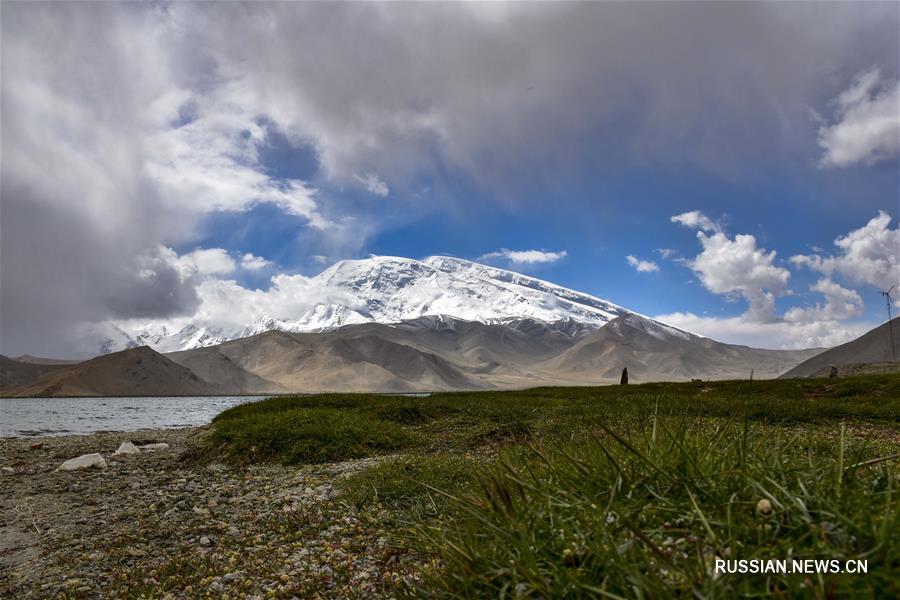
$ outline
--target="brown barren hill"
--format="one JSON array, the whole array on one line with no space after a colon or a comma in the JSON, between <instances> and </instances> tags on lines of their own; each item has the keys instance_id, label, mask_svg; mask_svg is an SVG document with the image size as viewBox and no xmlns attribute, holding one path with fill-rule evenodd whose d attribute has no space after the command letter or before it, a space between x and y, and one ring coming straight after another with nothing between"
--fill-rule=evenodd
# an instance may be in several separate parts
<instances>
[{"instance_id":1,"label":"brown barren hill","mask_svg":"<svg viewBox=\"0 0 900 600\"><path fill-rule=\"evenodd\" d=\"M836 366L845 374L848 369L840 368L855 365L853 371L858 373L869 372L890 372L889 367L882 365L877 371L866 371L861 365L873 363L894 363L894 356L900 359L900 316L875 328L856 339L828 350L800 364L783 374L780 378L827 376L831 366ZM892 338L895 346L893 355L891 349ZM890 332L888 327L893 327L893 339Z\"/></svg>"},{"instance_id":2,"label":"brown barren hill","mask_svg":"<svg viewBox=\"0 0 900 600\"><path fill-rule=\"evenodd\" d=\"M821 352L821 349L790 350L766 350L724 343L659 324L636 315L616 318L559 355L537 366L535 369L563 380L592 382L597 380L618 381L623 368L627 367L632 379L639 382L656 381L682 381L696 378L707 379L748 379L752 370L755 378L775 378L785 369L785 365L792 365Z\"/></svg>"},{"instance_id":3,"label":"brown barren hill","mask_svg":"<svg viewBox=\"0 0 900 600\"><path fill-rule=\"evenodd\" d=\"M3 396L31 397L102 396L157 396L204 395L217 393L218 389L208 383L186 368L145 346L105 355L51 372L28 384L4 390Z\"/></svg>"},{"instance_id":4,"label":"brown barren hill","mask_svg":"<svg viewBox=\"0 0 900 600\"><path fill-rule=\"evenodd\" d=\"M241 368L293 392L352 391L404 392L462 389L473 389L480 387L450 362L432 353L386 339L389 326L381 326L382 335L377 335L373 328L349 328L345 331L322 333L305 333L291 334L273 331L221 344L216 349Z\"/></svg>"},{"instance_id":5,"label":"brown barren hill","mask_svg":"<svg viewBox=\"0 0 900 600\"><path fill-rule=\"evenodd\" d=\"M26 385L49 373L65 368L66 364L42 363L37 363L25 361L20 357L15 359L0 355L0 390L20 386Z\"/></svg>"}]
</instances>

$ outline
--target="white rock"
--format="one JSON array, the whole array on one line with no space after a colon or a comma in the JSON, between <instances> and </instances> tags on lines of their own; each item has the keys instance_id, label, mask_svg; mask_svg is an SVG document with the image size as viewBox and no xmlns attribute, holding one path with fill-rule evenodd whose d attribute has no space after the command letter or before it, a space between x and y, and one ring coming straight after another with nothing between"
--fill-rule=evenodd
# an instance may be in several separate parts
<instances>
[{"instance_id":1,"label":"white rock","mask_svg":"<svg viewBox=\"0 0 900 600\"><path fill-rule=\"evenodd\" d=\"M3 468L2 466L2 471L10 473L14 473L15 471L15 469L11 467L5 466Z\"/></svg>"},{"instance_id":2,"label":"white rock","mask_svg":"<svg viewBox=\"0 0 900 600\"><path fill-rule=\"evenodd\" d=\"M126 441L121 443L117 450L114 453L114 455L127 454L137 454L141 451L130 441Z\"/></svg>"},{"instance_id":3,"label":"white rock","mask_svg":"<svg viewBox=\"0 0 900 600\"><path fill-rule=\"evenodd\" d=\"M169 444L165 443L153 443L141 446L140 445L140 450L145 451L149 451L164 450L169 448Z\"/></svg>"},{"instance_id":4,"label":"white rock","mask_svg":"<svg viewBox=\"0 0 900 600\"><path fill-rule=\"evenodd\" d=\"M59 466L57 470L66 471L70 471L87 468L106 468L107 464L101 454L97 453L91 453L68 460Z\"/></svg>"}]
</instances>

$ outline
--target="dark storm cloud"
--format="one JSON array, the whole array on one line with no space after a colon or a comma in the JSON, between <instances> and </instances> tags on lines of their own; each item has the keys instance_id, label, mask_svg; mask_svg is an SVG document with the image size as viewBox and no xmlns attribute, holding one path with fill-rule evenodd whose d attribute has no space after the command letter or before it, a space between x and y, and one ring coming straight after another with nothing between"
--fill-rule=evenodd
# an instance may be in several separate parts
<instances>
[{"instance_id":1,"label":"dark storm cloud","mask_svg":"<svg viewBox=\"0 0 900 600\"><path fill-rule=\"evenodd\" d=\"M316 138L334 175L346 178L353 171L376 171L390 181L419 170L433 171L436 154L443 163L493 185L496 194L545 176L609 164L619 166L636 162L695 167L734 176L759 168L759 159L815 162L817 149L808 111L832 98L858 70L877 63L894 78L897 73L897 4L814 5L799 3L524 3L516 5L406 4L401 6L351 2L339 5L267 3L261 6L194 7L209 34L203 45L216 49L216 61L246 75L247 82L297 135Z\"/></svg>"},{"instance_id":2,"label":"dark storm cloud","mask_svg":"<svg viewBox=\"0 0 900 600\"><path fill-rule=\"evenodd\" d=\"M141 64L143 39L133 35L141 21L113 5L41 4L2 4L2 211L0 215L0 258L2 262L0 339L3 353L40 352L71 355L72 328L77 322L107 319L112 316L157 316L192 310L198 301L190 278L181 278L172 265L153 259L157 246L185 235L179 210L164 205L153 182L144 174L140 121L146 95L165 89L151 73L157 66Z\"/></svg>"},{"instance_id":3,"label":"dark storm cloud","mask_svg":"<svg viewBox=\"0 0 900 600\"><path fill-rule=\"evenodd\" d=\"M310 240L325 239L329 256L346 240L359 239L377 226L348 214L331 214L327 199L302 186L270 181L256 151L269 126L306 153L315 148L322 186L359 186L375 177L396 197L413 199L423 183L439 189L444 179L462 178L505 203L519 202L523 191L547 189L565 178L599 177L612 170L635 166L689 167L736 179L767 164L817 163L816 129L808 111L825 107L855 74L876 64L886 79L897 79L898 11L897 3L607 3L431 4L387 3L121 4L117 3L2 3L2 281L0 303L0 352L55 352L62 332L77 322L190 313L198 303L192 280L172 265L158 247L190 242L198 218L215 210L243 211L255 202L268 202L310 221Z\"/></svg>"}]
</instances>

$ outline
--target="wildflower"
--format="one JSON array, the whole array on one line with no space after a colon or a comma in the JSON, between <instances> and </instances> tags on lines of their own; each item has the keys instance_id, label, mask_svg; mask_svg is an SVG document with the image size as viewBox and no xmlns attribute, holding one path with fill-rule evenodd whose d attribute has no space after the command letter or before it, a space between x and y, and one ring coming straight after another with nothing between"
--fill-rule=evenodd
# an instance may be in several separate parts
<instances>
[{"instance_id":1,"label":"wildflower","mask_svg":"<svg viewBox=\"0 0 900 600\"><path fill-rule=\"evenodd\" d=\"M773 512L773 508L771 502L767 499L763 498L758 501L756 505L756 512L763 516L768 516Z\"/></svg>"}]
</instances>

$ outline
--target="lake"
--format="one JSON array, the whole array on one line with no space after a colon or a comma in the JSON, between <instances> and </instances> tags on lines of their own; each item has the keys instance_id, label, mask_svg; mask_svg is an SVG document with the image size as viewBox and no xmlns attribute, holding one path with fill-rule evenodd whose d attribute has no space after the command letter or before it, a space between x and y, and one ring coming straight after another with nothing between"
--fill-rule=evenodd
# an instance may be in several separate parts
<instances>
[{"instance_id":1,"label":"lake","mask_svg":"<svg viewBox=\"0 0 900 600\"><path fill-rule=\"evenodd\" d=\"M219 413L235 405L258 400L268 396L210 396L204 397L58 398L0 398L0 437L17 437L41 435L56 435L87 434L99 431L128 431L144 429L198 426L207 424Z\"/></svg>"}]
</instances>

